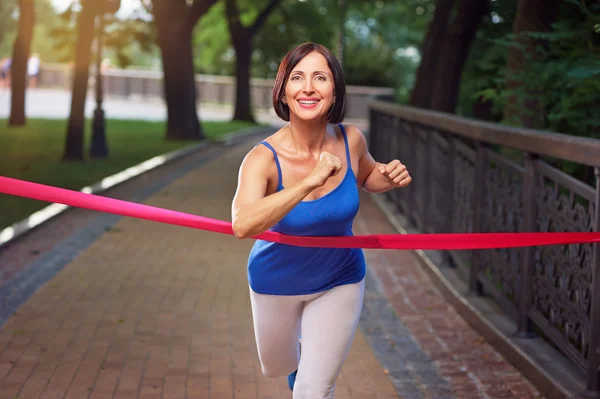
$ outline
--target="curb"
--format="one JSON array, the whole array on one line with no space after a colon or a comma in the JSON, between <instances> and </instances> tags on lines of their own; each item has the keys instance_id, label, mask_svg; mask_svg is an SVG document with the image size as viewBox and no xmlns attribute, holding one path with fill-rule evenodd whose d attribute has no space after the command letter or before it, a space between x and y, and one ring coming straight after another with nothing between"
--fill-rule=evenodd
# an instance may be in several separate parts
<instances>
[{"instance_id":1,"label":"curb","mask_svg":"<svg viewBox=\"0 0 600 399\"><path fill-rule=\"evenodd\" d=\"M485 340L530 381L545 398L583 398L585 385L582 379L582 375L571 372L573 368L569 362L562 354L544 342L534 342L530 339L519 342L519 338L511 337L509 324L490 309L494 307L483 302L494 302L484 297L468 297L460 292L461 288L444 271L451 268L443 268L438 266L427 252L432 251L414 250L418 260L444 297L467 322L474 329L485 338ZM398 217L391 204L382 195L372 195L371 197L383 213L392 226L401 234L409 234ZM541 361L542 357L556 361L554 368L549 360Z\"/></svg>"},{"instance_id":2,"label":"curb","mask_svg":"<svg viewBox=\"0 0 600 399\"><path fill-rule=\"evenodd\" d=\"M203 141L198 144L176 150L160 155L151 158L141 163L128 168L122 171L107 177L89 186L84 187L78 191L89 194L98 194L151 170L155 169L167 163L183 158L196 152L207 148L214 144L229 146L234 145L250 137L257 135L266 134L275 128L268 126L260 126L240 130L230 133L218 138L216 141ZM22 220L0 231L0 248L11 242L67 210L72 207L62 204L54 203L34 213Z\"/></svg>"}]
</instances>

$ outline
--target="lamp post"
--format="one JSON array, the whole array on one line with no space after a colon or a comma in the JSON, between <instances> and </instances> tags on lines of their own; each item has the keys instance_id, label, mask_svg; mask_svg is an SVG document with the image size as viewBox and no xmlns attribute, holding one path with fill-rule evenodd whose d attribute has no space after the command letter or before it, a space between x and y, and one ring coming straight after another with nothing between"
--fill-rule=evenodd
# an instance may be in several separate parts
<instances>
[{"instance_id":1,"label":"lamp post","mask_svg":"<svg viewBox=\"0 0 600 399\"><path fill-rule=\"evenodd\" d=\"M99 158L108 157L108 149L106 141L104 112L102 106L103 99L102 76L102 36L104 28L104 14L100 13L97 17L96 53L96 66L95 89L96 108L94 112L92 127L92 135L90 151L90 156Z\"/></svg>"},{"instance_id":2,"label":"lamp post","mask_svg":"<svg viewBox=\"0 0 600 399\"><path fill-rule=\"evenodd\" d=\"M92 136L90 150L90 156L99 158L108 156L108 148L106 140L105 127L105 121L104 112L102 108L103 97L102 76L102 41L104 30L104 18L105 14L115 14L119 9L121 4L121 0L93 0L94 4L97 8L96 24L97 28L96 41L96 81L95 85L96 107L94 114L92 126Z\"/></svg>"}]
</instances>

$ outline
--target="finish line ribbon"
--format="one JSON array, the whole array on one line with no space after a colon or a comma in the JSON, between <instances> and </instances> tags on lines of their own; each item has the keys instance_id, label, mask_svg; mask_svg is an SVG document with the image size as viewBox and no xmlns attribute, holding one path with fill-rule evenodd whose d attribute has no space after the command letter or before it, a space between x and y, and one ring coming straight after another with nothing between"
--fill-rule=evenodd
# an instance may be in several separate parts
<instances>
[{"instance_id":1,"label":"finish line ribbon","mask_svg":"<svg viewBox=\"0 0 600 399\"><path fill-rule=\"evenodd\" d=\"M268 230L252 238L296 246L311 247L380 249L404 249L413 250L420 249L453 250L504 248L568 244L593 243L600 242L600 232L544 233L479 233L457 234L394 234L329 237L290 236ZM231 223L224 221L146 205L115 199L0 176L0 193L104 212L135 218L191 228L224 234L233 235Z\"/></svg>"}]
</instances>

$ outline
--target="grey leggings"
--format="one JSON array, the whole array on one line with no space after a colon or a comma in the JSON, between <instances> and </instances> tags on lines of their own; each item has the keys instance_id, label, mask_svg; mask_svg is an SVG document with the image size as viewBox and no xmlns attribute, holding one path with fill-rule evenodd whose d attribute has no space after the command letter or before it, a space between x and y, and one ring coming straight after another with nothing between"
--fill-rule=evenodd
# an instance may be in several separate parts
<instances>
[{"instance_id":1,"label":"grey leggings","mask_svg":"<svg viewBox=\"0 0 600 399\"><path fill-rule=\"evenodd\" d=\"M250 289L250 294L257 347L263 373L266 377L278 377L287 375L298 369L293 395L293 399L326 399L333 398L336 380L350 348L356 329L362 307L364 292L364 280L358 283L339 286L327 291L309 295L287 296L258 294ZM302 333L302 348L300 357L299 338Z\"/></svg>"}]
</instances>

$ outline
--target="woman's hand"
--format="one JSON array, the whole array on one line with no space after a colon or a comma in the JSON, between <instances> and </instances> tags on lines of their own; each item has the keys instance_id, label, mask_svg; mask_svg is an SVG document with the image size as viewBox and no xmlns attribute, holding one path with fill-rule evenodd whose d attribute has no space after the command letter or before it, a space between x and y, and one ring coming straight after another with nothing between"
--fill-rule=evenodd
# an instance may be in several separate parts
<instances>
[{"instance_id":1,"label":"woman's hand","mask_svg":"<svg viewBox=\"0 0 600 399\"><path fill-rule=\"evenodd\" d=\"M330 177L338 174L342 167L342 161L337 157L327 152L322 152L320 155L320 159L311 172L305 179L305 183L309 185L312 188L322 187Z\"/></svg>"},{"instance_id":2,"label":"woman's hand","mask_svg":"<svg viewBox=\"0 0 600 399\"><path fill-rule=\"evenodd\" d=\"M407 186L412 180L406 166L396 159L386 165L381 163L378 167L379 171L389 182L395 188Z\"/></svg>"}]
</instances>

